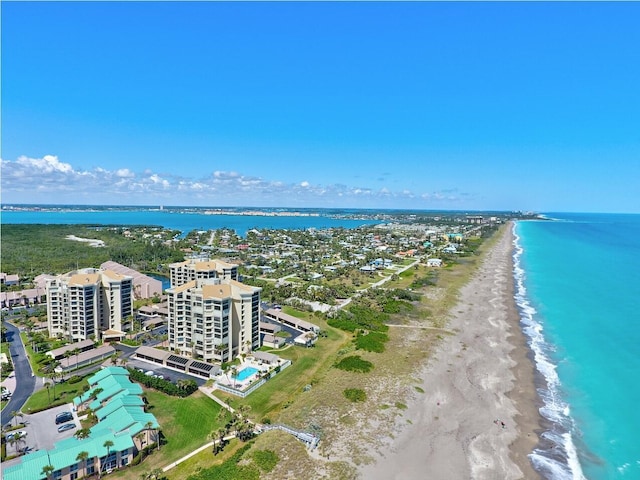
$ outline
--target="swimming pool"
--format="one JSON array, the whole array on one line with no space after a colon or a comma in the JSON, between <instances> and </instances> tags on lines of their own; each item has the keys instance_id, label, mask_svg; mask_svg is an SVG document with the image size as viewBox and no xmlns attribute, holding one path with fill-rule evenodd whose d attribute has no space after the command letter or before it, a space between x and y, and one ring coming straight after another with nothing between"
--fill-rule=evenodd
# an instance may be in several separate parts
<instances>
[{"instance_id":1,"label":"swimming pool","mask_svg":"<svg viewBox=\"0 0 640 480\"><path fill-rule=\"evenodd\" d=\"M239 381L243 381L245 380L256 373L260 371L259 370L253 367L245 367L245 368L238 372L236 376L235 375L235 379Z\"/></svg>"}]
</instances>

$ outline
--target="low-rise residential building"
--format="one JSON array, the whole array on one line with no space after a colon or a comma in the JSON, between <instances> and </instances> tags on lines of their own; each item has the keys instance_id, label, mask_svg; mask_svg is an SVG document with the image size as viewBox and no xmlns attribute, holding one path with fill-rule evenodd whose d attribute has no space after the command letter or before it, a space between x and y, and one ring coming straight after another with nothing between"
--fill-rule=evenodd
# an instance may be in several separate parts
<instances>
[{"instance_id":1,"label":"low-rise residential building","mask_svg":"<svg viewBox=\"0 0 640 480\"><path fill-rule=\"evenodd\" d=\"M85 366L104 361L115 354L115 348L108 344L104 344L97 348L92 348L75 355L60 359L59 364L56 368L56 372L67 372Z\"/></svg>"},{"instance_id":2,"label":"low-rise residential building","mask_svg":"<svg viewBox=\"0 0 640 480\"><path fill-rule=\"evenodd\" d=\"M168 351L145 346L140 346L135 353L135 358L160 366L192 375L207 379L214 378L221 370L219 366L209 363L196 360L192 358L181 356Z\"/></svg>"},{"instance_id":3,"label":"low-rise residential building","mask_svg":"<svg viewBox=\"0 0 640 480\"><path fill-rule=\"evenodd\" d=\"M0 283L5 285L8 286L14 286L19 284L20 280L19 276L16 274L9 274L2 272L0 272Z\"/></svg>"},{"instance_id":4,"label":"low-rise residential building","mask_svg":"<svg viewBox=\"0 0 640 480\"><path fill-rule=\"evenodd\" d=\"M147 445L158 440L159 425L154 415L144 411L144 403L141 397L142 390L138 384L133 384L129 379L127 370L121 367L106 367L88 379L90 390L81 396L72 400L75 406L81 408L90 404L98 419L98 423L89 429L90 435L83 439L72 437L55 443L54 448L49 450L42 449L21 457L21 463L3 469L2 478L5 480L46 479L42 469L47 466L54 467L49 477L58 480L74 480L94 475L102 476L130 464L135 454Z\"/></svg>"},{"instance_id":5,"label":"low-rise residential building","mask_svg":"<svg viewBox=\"0 0 640 480\"><path fill-rule=\"evenodd\" d=\"M113 261L108 261L101 264L100 268L103 270L109 270L119 274L131 277L133 280L133 294L136 299L146 299L155 297L159 297L162 293L162 282L118 263Z\"/></svg>"},{"instance_id":6,"label":"low-rise residential building","mask_svg":"<svg viewBox=\"0 0 640 480\"><path fill-rule=\"evenodd\" d=\"M18 291L0 292L0 301L2 308L20 306L27 306L44 302L46 290L39 288L30 288Z\"/></svg>"},{"instance_id":7,"label":"low-rise residential building","mask_svg":"<svg viewBox=\"0 0 640 480\"><path fill-rule=\"evenodd\" d=\"M318 326L307 321L285 313L277 309L272 308L264 311L264 317L269 320L283 324L302 332L310 332L319 333L320 329Z\"/></svg>"},{"instance_id":8,"label":"low-rise residential building","mask_svg":"<svg viewBox=\"0 0 640 480\"><path fill-rule=\"evenodd\" d=\"M95 343L93 340L88 339L86 340L82 340L78 342L68 344L56 349L46 352L46 356L47 355L55 360L59 360L63 358L67 352L73 352L77 351L79 353L93 348Z\"/></svg>"}]
</instances>

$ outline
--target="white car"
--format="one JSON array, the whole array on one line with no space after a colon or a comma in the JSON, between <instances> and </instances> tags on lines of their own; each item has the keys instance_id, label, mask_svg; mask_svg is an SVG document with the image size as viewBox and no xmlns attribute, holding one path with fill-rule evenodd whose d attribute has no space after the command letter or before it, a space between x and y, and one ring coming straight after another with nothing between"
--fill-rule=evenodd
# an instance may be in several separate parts
<instances>
[{"instance_id":1,"label":"white car","mask_svg":"<svg viewBox=\"0 0 640 480\"><path fill-rule=\"evenodd\" d=\"M27 434L27 432L25 431L16 431L18 432L13 431L15 432L10 432L6 434L6 440L9 441L19 434L23 439Z\"/></svg>"}]
</instances>

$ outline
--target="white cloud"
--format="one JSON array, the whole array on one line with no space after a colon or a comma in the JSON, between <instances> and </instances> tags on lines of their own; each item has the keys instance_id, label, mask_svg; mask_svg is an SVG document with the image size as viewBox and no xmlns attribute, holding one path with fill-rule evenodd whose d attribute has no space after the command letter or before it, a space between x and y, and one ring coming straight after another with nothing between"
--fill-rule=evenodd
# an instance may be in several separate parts
<instances>
[{"instance_id":1,"label":"white cloud","mask_svg":"<svg viewBox=\"0 0 640 480\"><path fill-rule=\"evenodd\" d=\"M127 168L122 168L124 169L120 169L116 170L115 174L119 177L130 178L135 176L136 175Z\"/></svg>"},{"instance_id":2,"label":"white cloud","mask_svg":"<svg viewBox=\"0 0 640 480\"><path fill-rule=\"evenodd\" d=\"M0 159L2 170L1 183L4 203L86 203L89 197L93 203L115 204L152 204L161 202L165 204L220 206L229 205L263 206L356 207L380 208L391 207L421 208L466 202L474 196L452 190L415 193L409 190L392 191L386 187L374 189L366 186L351 186L340 184L316 185L307 180L291 183L242 174L238 172L215 170L207 177L196 179L146 169L140 172L135 172L128 168L109 169L104 167L98 167L88 170L74 168L71 164L60 161L57 156L47 155L41 158L20 157L13 161Z\"/></svg>"},{"instance_id":3,"label":"white cloud","mask_svg":"<svg viewBox=\"0 0 640 480\"><path fill-rule=\"evenodd\" d=\"M31 158L24 156L19 157L16 163L24 166L27 168L33 168L46 173L56 172L62 172L64 173L73 172L73 168L70 164L61 162L59 161L57 156L50 155L46 155L40 159Z\"/></svg>"}]
</instances>

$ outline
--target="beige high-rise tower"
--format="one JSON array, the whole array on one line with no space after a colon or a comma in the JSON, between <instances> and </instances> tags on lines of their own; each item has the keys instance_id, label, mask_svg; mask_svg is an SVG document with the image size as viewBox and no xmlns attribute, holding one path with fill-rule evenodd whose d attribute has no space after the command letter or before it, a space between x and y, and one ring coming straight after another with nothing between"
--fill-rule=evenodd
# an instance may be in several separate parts
<instances>
[{"instance_id":1,"label":"beige high-rise tower","mask_svg":"<svg viewBox=\"0 0 640 480\"><path fill-rule=\"evenodd\" d=\"M235 280L223 278L204 278L190 281L182 285L167 289L169 314L168 319L169 346L172 351L208 361L227 362L232 360L241 353L246 353L260 346L259 325L260 303L260 288L245 285Z\"/></svg>"},{"instance_id":2,"label":"beige high-rise tower","mask_svg":"<svg viewBox=\"0 0 640 480\"><path fill-rule=\"evenodd\" d=\"M48 329L51 336L61 335L72 340L84 340L92 337L98 340L111 336L120 337L127 318L133 314L132 291L132 277L121 275L109 270L98 270L89 268L70 272L48 281L46 286L47 300Z\"/></svg>"}]
</instances>

